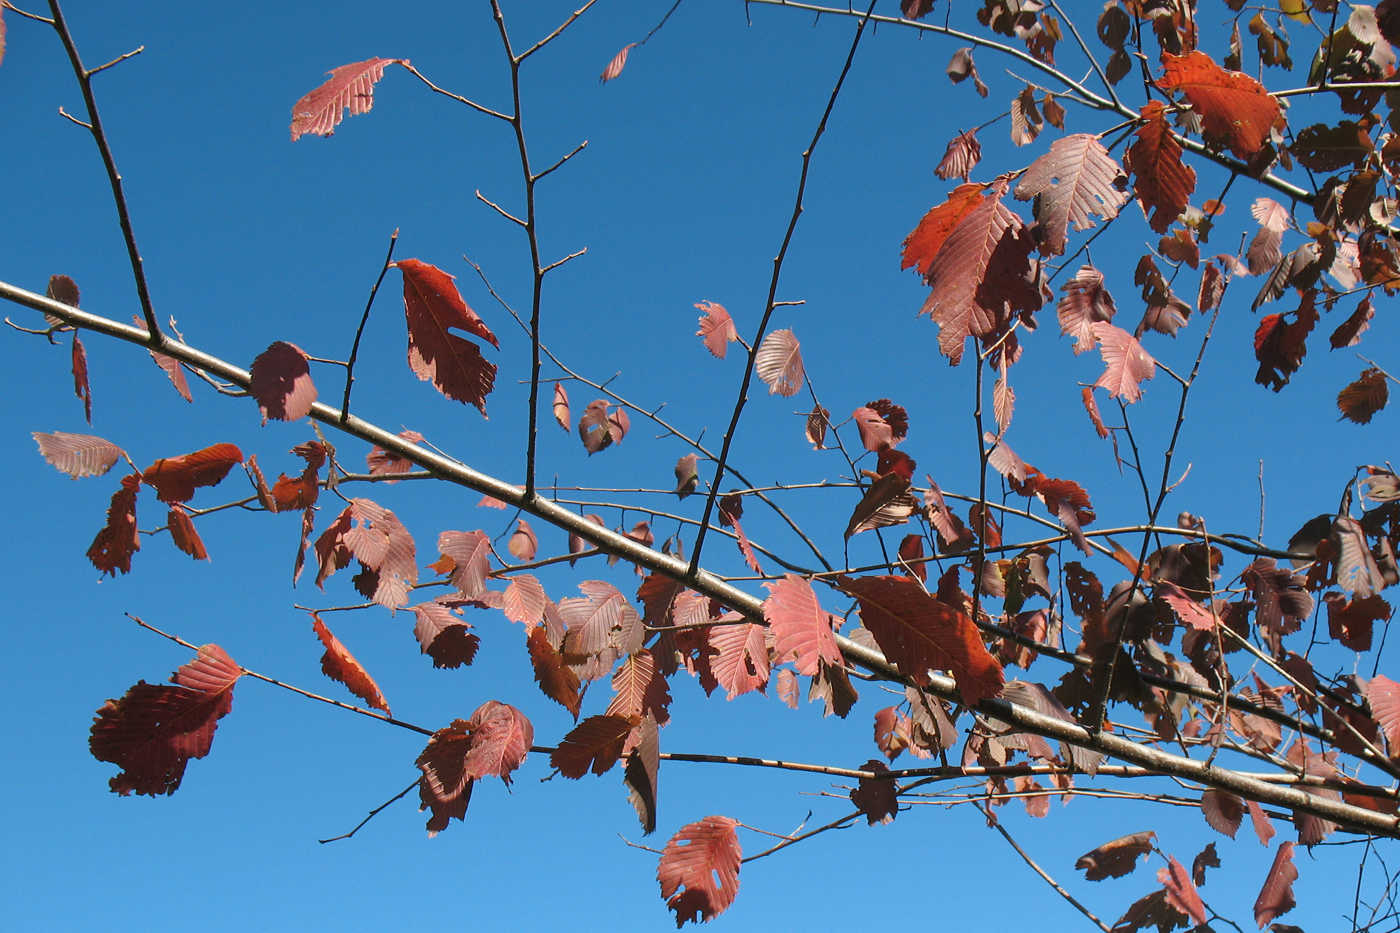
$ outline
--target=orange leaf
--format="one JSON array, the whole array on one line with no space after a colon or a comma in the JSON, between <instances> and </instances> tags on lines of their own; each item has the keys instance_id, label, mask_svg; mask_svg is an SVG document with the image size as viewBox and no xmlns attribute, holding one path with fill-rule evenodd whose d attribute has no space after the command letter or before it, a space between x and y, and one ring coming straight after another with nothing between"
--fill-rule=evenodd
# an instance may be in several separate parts
<instances>
[{"instance_id":1,"label":"orange leaf","mask_svg":"<svg viewBox=\"0 0 1400 933\"><path fill-rule=\"evenodd\" d=\"M168 513L167 524L174 544L182 551L197 560L208 560L207 552L187 512L178 504L172 504Z\"/></svg>"},{"instance_id":2,"label":"orange leaf","mask_svg":"<svg viewBox=\"0 0 1400 933\"><path fill-rule=\"evenodd\" d=\"M1182 148L1166 123L1162 102L1151 101L1144 105L1140 115L1145 122L1136 132L1138 139L1125 153L1124 166L1134 177L1134 190L1153 230L1163 234L1186 208L1196 183L1196 172L1181 161Z\"/></svg>"},{"instance_id":3,"label":"orange leaf","mask_svg":"<svg viewBox=\"0 0 1400 933\"><path fill-rule=\"evenodd\" d=\"M354 694L362 699L371 707L383 711L386 715L390 714L390 709L378 686L364 668L327 627L316 612L312 612L314 631L326 650L321 660L322 672L334 680L342 683Z\"/></svg>"},{"instance_id":4,"label":"orange leaf","mask_svg":"<svg viewBox=\"0 0 1400 933\"><path fill-rule=\"evenodd\" d=\"M1196 50L1182 56L1163 53L1164 76L1157 84L1165 91L1181 91L1202 119L1205 137L1223 142L1240 159L1249 160L1264 146L1274 125L1282 122L1279 104L1257 80L1243 73L1221 69L1206 53Z\"/></svg>"},{"instance_id":5,"label":"orange leaf","mask_svg":"<svg viewBox=\"0 0 1400 933\"><path fill-rule=\"evenodd\" d=\"M179 457L158 459L142 473L141 480L156 489L158 498L167 503L185 502L191 498L196 487L217 485L227 474L234 464L243 462L243 455L237 446L227 443L220 443Z\"/></svg>"},{"instance_id":6,"label":"orange leaf","mask_svg":"<svg viewBox=\"0 0 1400 933\"><path fill-rule=\"evenodd\" d=\"M930 209L904 241L901 268L906 269L913 266L922 277L930 273L933 261L945 241L964 216L980 203L987 184L971 183L962 185L951 192L947 201Z\"/></svg>"}]
</instances>

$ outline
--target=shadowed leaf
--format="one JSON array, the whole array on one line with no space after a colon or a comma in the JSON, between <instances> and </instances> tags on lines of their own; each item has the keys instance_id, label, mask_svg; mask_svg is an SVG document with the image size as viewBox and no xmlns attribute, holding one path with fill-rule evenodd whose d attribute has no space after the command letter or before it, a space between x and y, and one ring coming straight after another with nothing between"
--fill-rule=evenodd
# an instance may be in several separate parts
<instances>
[{"instance_id":1,"label":"shadowed leaf","mask_svg":"<svg viewBox=\"0 0 1400 933\"><path fill-rule=\"evenodd\" d=\"M483 358L478 345L451 332L453 328L468 332L498 347L497 338L460 296L452 276L433 266L415 259L405 259L393 263L403 275L404 303L408 334L408 364L421 381L429 381L448 398L475 405L485 417L485 400L495 384L496 366Z\"/></svg>"}]
</instances>

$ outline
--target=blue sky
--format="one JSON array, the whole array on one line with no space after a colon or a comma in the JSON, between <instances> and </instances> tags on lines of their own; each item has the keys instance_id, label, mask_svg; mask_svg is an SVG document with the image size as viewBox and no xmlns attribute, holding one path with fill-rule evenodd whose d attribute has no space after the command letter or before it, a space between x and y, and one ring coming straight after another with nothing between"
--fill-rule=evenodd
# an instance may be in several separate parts
<instances>
[{"instance_id":1,"label":"blue sky","mask_svg":"<svg viewBox=\"0 0 1400 933\"><path fill-rule=\"evenodd\" d=\"M207 759L192 763L180 791L162 800L116 798L85 744L93 710L137 680L161 681L189 655L125 621L127 611L197 643L216 641L245 666L342 700L349 694L323 677L305 606L357 602L344 572L317 593L309 575L289 589L297 519L229 510L199 522L212 561L193 564L162 536L144 539L130 576L101 579L83 555L102 519L117 476L71 482L37 457L29 431L91 431L124 446L138 464L230 440L274 473L300 468L287 449L313 437L307 423L260 425L251 400L226 401L196 382L193 406L178 398L142 350L89 336L93 427L71 394L67 347L6 330L0 337L10 401L0 412L11 531L0 546L8 577L10 647L0 662L15 708L7 720L1 926L11 929L370 929L452 925L656 929L672 922L656 889L654 856L624 846L641 835L616 773L569 783L532 757L509 793L496 781L478 787L466 822L429 841L410 795L349 840L320 847L411 781L422 738L244 681ZM406 57L438 84L500 109L509 106L508 72L487 4L338 5L335 16L306 5L248 4L73 5L66 14L89 66L144 44L144 53L97 78L98 101L127 190L159 320L174 316L188 341L245 366L274 339L343 359L392 230L400 229L397 254L442 266L502 341L488 419L441 397L406 370L397 275L385 280L361 350L356 412L394 431L407 426L483 472L520 480L530 345L461 257L469 255L516 308L529 307L529 259L524 238L473 196L518 206L522 184L508 128L432 94L400 68L385 74L372 114L348 119L331 139L288 140L290 106L333 67L373 56ZM544 341L577 369L666 418L718 448L743 363L711 359L694 336L697 300L723 302L747 339L757 323L806 144L851 40L853 20L735 4L688 2L608 86L596 77L618 48L643 37L670 5L601 3L525 67L523 95L532 159L545 166L587 138L588 148L538 188L545 259L589 249L545 282ZM777 311L772 325L795 330L817 392L837 417L882 396L910 409L909 454L946 489L976 492L971 368L950 369L937 351L936 326L916 315L927 289L898 266L900 240L952 186L931 174L952 134L986 121L992 105L943 75L956 43L885 26L867 35L812 165L805 210L777 294L806 304ZM1257 532L1263 472L1265 538L1280 545L1306 518L1333 509L1354 466L1390 457L1393 411L1362 427L1336 421L1335 392L1365 366L1348 351L1326 352L1325 334L1355 302L1325 318L1296 382L1277 396L1253 384L1254 279L1232 287L1192 398L1174 472L1192 468L1163 511L1204 514L1215 531ZM747 866L724 927L841 926L905 917L961 928L1034 915L1047 930L1082 923L967 806L904 812L891 826L846 829ZM82 99L53 33L7 11L8 45L0 76L7 135L3 279L41 292L51 272L75 277L86 309L127 321L138 307L106 182L92 141L57 112L81 113ZM1243 832L1234 843L1209 830L1196 812L1080 798L1036 821L1015 804L999 812L1018 842L1106 920L1154 887L1155 863L1122 880L1086 885L1071 868L1077 855L1117 835L1150 828L1183 863L1214 839L1224 864L1201 893L1243 927L1272 855ZM493 613L473 618L484 644L472 668L438 672L417 651L410 614L378 611L327 617L404 719L437 728L491 698L519 704L549 745L572 725L564 710L539 698L516 626ZM1142 493L1087 424L1078 388L1100 374L1098 353L1074 357L1047 306L1013 375L1018 404L1008 440L1027 461L1090 490L1103 527L1140 521ZM898 700L870 682L846 722L753 695L727 703L679 677L663 750L755 755L855 767L872 756L871 714ZM776 833L828 821L847 809L822 778L729 766L664 765L656 847L683 824L717 812ZM542 414L541 475L569 486L666 488L685 446L634 414L626 442L592 457ZM733 462L757 483L839 480L846 464L802 440L804 400L770 397L755 383ZM509 531L510 514L476 508L477 494L408 483L365 490L412 529L425 565L441 529ZM1298 909L1284 920L1322 930L1350 907L1354 849L1299 852ZM1091 249L1130 327L1140 311L1130 270L1156 236L1131 215ZM782 499L838 561L850 493L794 490ZM1131 415L1154 478L1176 411L1176 389L1160 374ZM979 180L1030 163L1056 131L1022 150L1008 145L1005 119L984 130ZM510 33L521 47L556 26L573 8L553 2L506 5ZM631 570L594 564L539 574L555 599L594 577L634 591ZM1238 181L1212 247L1233 251L1260 188ZM1184 373L1200 345L1200 319L1174 339L1148 337L1148 350ZM1399 346L1384 297L1360 351L1393 367ZM991 53L976 58L998 110L1022 86ZM802 554L779 526L751 507L745 529L783 554ZM247 494L238 472L193 501L205 507ZM732 544L713 538L706 547L720 571L743 572ZM339 397L336 369L313 371L325 401ZM1107 125L1072 107L1070 130L1098 132ZM850 545L857 565L879 555L869 533ZM534 522L544 552L563 549L563 535ZM1225 181L1200 163L1199 202ZM700 497L656 505L698 518ZM346 439L338 456L357 467L367 450ZM144 528L160 519L148 492L137 509ZM1099 5L1071 4L1088 34ZM1186 270L1176 290L1194 297L1198 274ZM602 712L607 689L599 684L584 713ZM575 417L595 394L571 386ZM1078 77L1083 63L1062 44L1064 68Z\"/></svg>"}]
</instances>

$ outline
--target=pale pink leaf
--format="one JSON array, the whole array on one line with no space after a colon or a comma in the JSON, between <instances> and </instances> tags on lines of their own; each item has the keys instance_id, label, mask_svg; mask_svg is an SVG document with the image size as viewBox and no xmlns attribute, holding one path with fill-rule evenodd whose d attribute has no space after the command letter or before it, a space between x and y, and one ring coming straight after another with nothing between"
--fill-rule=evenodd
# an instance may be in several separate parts
<instances>
[{"instance_id":1,"label":"pale pink leaf","mask_svg":"<svg viewBox=\"0 0 1400 933\"><path fill-rule=\"evenodd\" d=\"M520 561L529 561L533 560L537 552L538 545L536 536L529 524L523 518L518 520L517 528L512 534L507 545L509 552Z\"/></svg>"},{"instance_id":2,"label":"pale pink leaf","mask_svg":"<svg viewBox=\"0 0 1400 933\"><path fill-rule=\"evenodd\" d=\"M737 331L729 313L722 305L709 301L702 301L694 306L703 313L698 322L699 328L695 335L701 336L705 347L715 357L724 359L727 349L727 344L738 339Z\"/></svg>"},{"instance_id":3,"label":"pale pink leaf","mask_svg":"<svg viewBox=\"0 0 1400 933\"><path fill-rule=\"evenodd\" d=\"M41 432L31 432L41 454L53 467L75 479L105 474L124 454L123 450L105 439L95 436L62 432L45 433Z\"/></svg>"},{"instance_id":4,"label":"pale pink leaf","mask_svg":"<svg viewBox=\"0 0 1400 933\"><path fill-rule=\"evenodd\" d=\"M786 574L782 579L765 585L771 594L764 602L764 615L770 626L774 640L774 658L776 663L793 662L797 673L806 676L816 676L820 663L835 665L843 663L829 614L820 608L816 594L807 580L793 574Z\"/></svg>"},{"instance_id":5,"label":"pale pink leaf","mask_svg":"<svg viewBox=\"0 0 1400 933\"><path fill-rule=\"evenodd\" d=\"M1062 333L1075 339L1074 353L1078 354L1092 350L1095 340L1092 329L1094 323L1111 321L1116 311L1114 301L1104 286L1102 272L1087 264L1080 268L1073 278L1064 285L1064 295L1057 307L1057 314Z\"/></svg>"},{"instance_id":6,"label":"pale pink leaf","mask_svg":"<svg viewBox=\"0 0 1400 933\"><path fill-rule=\"evenodd\" d=\"M740 622L736 624L717 625L709 630L707 640L710 652L709 667L717 683L726 690L727 699L731 700L740 695L757 690L764 690L769 676L769 662L766 644L766 629L755 623ZM733 620L742 618L735 614Z\"/></svg>"},{"instance_id":7,"label":"pale pink leaf","mask_svg":"<svg viewBox=\"0 0 1400 933\"><path fill-rule=\"evenodd\" d=\"M618 77L622 72L625 66L630 52L638 43L629 43L622 48L609 62L600 76L600 82L605 83Z\"/></svg>"},{"instance_id":8,"label":"pale pink leaf","mask_svg":"<svg viewBox=\"0 0 1400 933\"><path fill-rule=\"evenodd\" d=\"M1114 184L1123 173L1120 166L1093 134L1071 134L1055 141L1047 152L1031 165L1015 188L1014 195L1019 200L1036 200L1036 228L1040 231L1039 248L1042 255L1059 255L1065 251L1067 229L1071 224L1077 232L1093 227L1092 215L1096 214L1106 220L1115 216L1128 196Z\"/></svg>"},{"instance_id":9,"label":"pale pink leaf","mask_svg":"<svg viewBox=\"0 0 1400 933\"><path fill-rule=\"evenodd\" d=\"M554 387L552 410L553 415L557 423L567 432L570 426L571 419L568 396L561 382L556 381Z\"/></svg>"},{"instance_id":10,"label":"pale pink leaf","mask_svg":"<svg viewBox=\"0 0 1400 933\"><path fill-rule=\"evenodd\" d=\"M537 578L529 574L520 574L513 577L503 593L501 608L505 615L513 621L532 626L543 618L548 598Z\"/></svg>"},{"instance_id":11,"label":"pale pink leaf","mask_svg":"<svg viewBox=\"0 0 1400 933\"><path fill-rule=\"evenodd\" d=\"M868 451L878 451L883 447L892 445L894 441L894 429L878 411L866 406L854 410L851 417L856 423L863 446Z\"/></svg>"},{"instance_id":12,"label":"pale pink leaf","mask_svg":"<svg viewBox=\"0 0 1400 933\"><path fill-rule=\"evenodd\" d=\"M1141 383L1155 376L1156 362L1135 337L1124 330L1108 323L1099 322L1091 325L1092 332L1097 340L1106 368L1094 385L1108 389L1111 395L1130 403L1138 401L1141 397Z\"/></svg>"},{"instance_id":13,"label":"pale pink leaf","mask_svg":"<svg viewBox=\"0 0 1400 933\"><path fill-rule=\"evenodd\" d=\"M390 453L376 444L366 458L369 475L390 475L408 473L413 469L414 465L412 461ZM424 438L419 432L406 429L396 436L412 444L421 443ZM398 480L388 480L387 483L394 483Z\"/></svg>"},{"instance_id":14,"label":"pale pink leaf","mask_svg":"<svg viewBox=\"0 0 1400 933\"><path fill-rule=\"evenodd\" d=\"M485 590L491 550L490 539L480 530L471 532L445 531L440 534L438 542L438 551L453 561L449 579L452 586L466 599L475 599Z\"/></svg>"},{"instance_id":15,"label":"pale pink leaf","mask_svg":"<svg viewBox=\"0 0 1400 933\"><path fill-rule=\"evenodd\" d=\"M340 66L331 70L329 79L297 101L292 110L291 137L293 141L307 134L330 136L344 118L344 112L347 108L352 116L369 112L373 105L374 84L382 78L385 66L400 61L395 59L372 58L367 60Z\"/></svg>"},{"instance_id":16,"label":"pale pink leaf","mask_svg":"<svg viewBox=\"0 0 1400 933\"><path fill-rule=\"evenodd\" d=\"M787 397L796 394L803 385L804 373L799 341L790 329L780 329L772 332L765 337L755 357L755 373L769 386L770 394L778 394Z\"/></svg>"}]
</instances>

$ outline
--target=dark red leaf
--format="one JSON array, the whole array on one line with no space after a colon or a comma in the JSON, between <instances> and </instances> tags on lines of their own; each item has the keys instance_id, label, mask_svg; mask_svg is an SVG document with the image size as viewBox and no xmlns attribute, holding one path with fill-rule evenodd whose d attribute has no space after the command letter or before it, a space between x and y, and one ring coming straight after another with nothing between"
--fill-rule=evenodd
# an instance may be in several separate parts
<instances>
[{"instance_id":1,"label":"dark red leaf","mask_svg":"<svg viewBox=\"0 0 1400 933\"><path fill-rule=\"evenodd\" d=\"M846 538L867 530L907 522L909 518L918 508L917 500L909 493L911 486L909 479L898 470L881 476L866 491L850 517L845 534Z\"/></svg>"},{"instance_id":2,"label":"dark red leaf","mask_svg":"<svg viewBox=\"0 0 1400 933\"><path fill-rule=\"evenodd\" d=\"M850 798L866 817L869 825L880 823L888 823L894 820L898 811L898 802L894 779L860 777L857 786L850 791ZM861 766L861 770L878 774L889 773L889 768L885 763L872 759Z\"/></svg>"},{"instance_id":3,"label":"dark red leaf","mask_svg":"<svg viewBox=\"0 0 1400 933\"><path fill-rule=\"evenodd\" d=\"M1133 871L1137 866L1137 858L1152 851L1155 843L1155 833L1144 831L1117 838L1101 845L1079 857L1074 868L1085 871L1086 880L1097 881L1112 877L1121 877Z\"/></svg>"},{"instance_id":4,"label":"dark red leaf","mask_svg":"<svg viewBox=\"0 0 1400 933\"><path fill-rule=\"evenodd\" d=\"M135 509L141 478L141 474L132 474L123 478L120 487L112 497L107 516L107 522L95 537L87 552L87 556L96 568L104 574L130 573L131 556L140 549Z\"/></svg>"},{"instance_id":5,"label":"dark red leaf","mask_svg":"<svg viewBox=\"0 0 1400 933\"><path fill-rule=\"evenodd\" d=\"M177 548L197 560L208 560L208 554L186 510L178 504L172 504L168 512L167 524L173 541Z\"/></svg>"},{"instance_id":6,"label":"dark red leaf","mask_svg":"<svg viewBox=\"0 0 1400 933\"><path fill-rule=\"evenodd\" d=\"M426 825L430 837L445 829L452 818L464 820L474 781L466 766L466 759L472 743L473 733L472 724L465 720L457 719L448 726L433 733L427 745L415 762L423 774L419 782L421 809L432 809L432 815Z\"/></svg>"},{"instance_id":7,"label":"dark red leaf","mask_svg":"<svg viewBox=\"0 0 1400 933\"><path fill-rule=\"evenodd\" d=\"M564 737L550 757L550 763L567 778L579 779L590 770L597 775L605 773L621 758L624 745L634 725L631 720L616 715L604 715L587 717Z\"/></svg>"},{"instance_id":8,"label":"dark red leaf","mask_svg":"<svg viewBox=\"0 0 1400 933\"><path fill-rule=\"evenodd\" d=\"M189 402L193 401L182 364L175 358L150 348L149 354L158 367L165 372L169 380L179 395ZM142 331L146 330L144 319L138 315L133 315L132 321L134 326Z\"/></svg>"},{"instance_id":9,"label":"dark red leaf","mask_svg":"<svg viewBox=\"0 0 1400 933\"><path fill-rule=\"evenodd\" d=\"M368 706L380 710L389 715L390 709L382 693L373 679L360 663L327 627L316 612L312 612L313 630L325 649L321 662L322 671L328 677L343 684L355 695L365 701Z\"/></svg>"},{"instance_id":10,"label":"dark red leaf","mask_svg":"<svg viewBox=\"0 0 1400 933\"><path fill-rule=\"evenodd\" d=\"M659 860L657 874L662 896L676 916L678 928L686 922L709 921L723 912L732 904L737 894L742 853L735 831L737 821L723 816L709 816L699 821L686 825L669 840Z\"/></svg>"},{"instance_id":11,"label":"dark red leaf","mask_svg":"<svg viewBox=\"0 0 1400 933\"><path fill-rule=\"evenodd\" d=\"M414 633L420 645L421 653L431 656L435 668L453 668L471 664L480 643L479 637L470 632L471 626L456 614L450 606L442 602L434 601L411 607L416 619Z\"/></svg>"},{"instance_id":12,"label":"dark red leaf","mask_svg":"<svg viewBox=\"0 0 1400 933\"><path fill-rule=\"evenodd\" d=\"M373 58L367 60L340 66L328 72L331 78L298 100L292 109L291 138L294 142L304 134L329 136L344 118L344 110L349 109L351 116L369 112L373 105L374 84L382 78L385 66L400 61L395 59Z\"/></svg>"},{"instance_id":13,"label":"dark red leaf","mask_svg":"<svg viewBox=\"0 0 1400 933\"><path fill-rule=\"evenodd\" d=\"M244 671L216 644L202 646L194 659L176 671L172 677L173 685L152 685L140 680L119 700L108 700L98 711L90 731L90 751L97 760L115 763L123 770L109 781L112 791L124 795L134 793L154 796L173 793L180 785L189 759L203 757L209 752L217 723L232 707L232 687Z\"/></svg>"},{"instance_id":14,"label":"dark red leaf","mask_svg":"<svg viewBox=\"0 0 1400 933\"><path fill-rule=\"evenodd\" d=\"M250 370L250 393L258 403L265 423L270 418L287 421L298 420L309 413L318 393L311 379L307 355L296 345L277 340L254 360Z\"/></svg>"},{"instance_id":15,"label":"dark red leaf","mask_svg":"<svg viewBox=\"0 0 1400 933\"><path fill-rule=\"evenodd\" d=\"M429 381L447 397L476 406L485 415L485 399L493 387L497 367L483 358L478 345L451 332L453 328L468 332L498 347L497 338L461 297L454 283L454 277L431 265L413 258L393 263L403 274L404 304L409 338L408 365L421 380Z\"/></svg>"},{"instance_id":16,"label":"dark red leaf","mask_svg":"<svg viewBox=\"0 0 1400 933\"><path fill-rule=\"evenodd\" d=\"M1281 915L1291 910L1296 904L1292 891L1292 882L1298 878L1298 871L1292 861L1294 843L1287 841L1280 844L1271 867L1254 905L1254 916L1260 929Z\"/></svg>"},{"instance_id":17,"label":"dark red leaf","mask_svg":"<svg viewBox=\"0 0 1400 933\"><path fill-rule=\"evenodd\" d=\"M1334 331L1330 338L1330 344L1333 349L1354 346L1360 342L1360 335L1367 330L1374 315L1374 307L1368 292L1348 319Z\"/></svg>"},{"instance_id":18,"label":"dark red leaf","mask_svg":"<svg viewBox=\"0 0 1400 933\"><path fill-rule=\"evenodd\" d=\"M1378 593L1365 598L1349 600L1337 592L1328 592L1324 598L1328 613L1329 631L1332 637L1349 649L1362 652L1371 650L1373 622L1390 619L1394 610Z\"/></svg>"},{"instance_id":19,"label":"dark red leaf","mask_svg":"<svg viewBox=\"0 0 1400 933\"><path fill-rule=\"evenodd\" d=\"M75 331L73 337L71 351L71 366L76 396L83 401L86 421L90 426L91 418L92 398L88 375L87 359L84 346Z\"/></svg>"}]
</instances>

